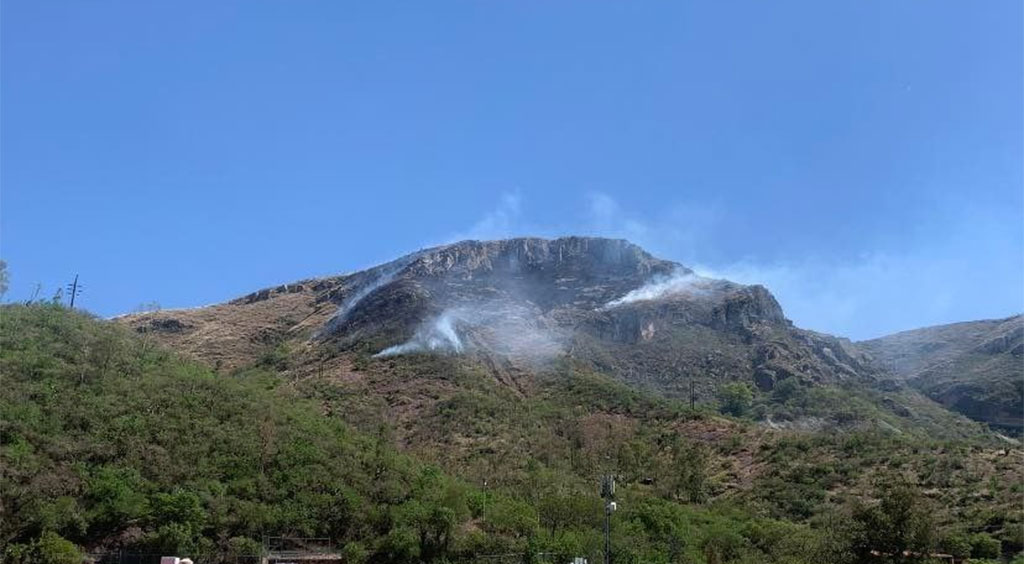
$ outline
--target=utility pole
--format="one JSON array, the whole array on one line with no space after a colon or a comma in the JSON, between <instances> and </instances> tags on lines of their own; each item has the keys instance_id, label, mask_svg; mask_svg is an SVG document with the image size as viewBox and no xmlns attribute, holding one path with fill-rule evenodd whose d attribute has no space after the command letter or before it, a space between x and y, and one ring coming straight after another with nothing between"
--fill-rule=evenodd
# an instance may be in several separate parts
<instances>
[{"instance_id":1,"label":"utility pole","mask_svg":"<svg viewBox=\"0 0 1024 564\"><path fill-rule=\"evenodd\" d=\"M612 513L617 509L617 503L614 501L615 489L614 475L605 475L602 480L602 488L601 493L602 497L605 501L605 522L604 533L605 539L604 564L611 564L612 560L611 552L610 533L610 518Z\"/></svg>"},{"instance_id":2,"label":"utility pole","mask_svg":"<svg viewBox=\"0 0 1024 564\"><path fill-rule=\"evenodd\" d=\"M689 382L689 386L690 406L691 410L693 410L695 406L695 400L694 385L693 376L691 375Z\"/></svg>"},{"instance_id":3,"label":"utility pole","mask_svg":"<svg viewBox=\"0 0 1024 564\"><path fill-rule=\"evenodd\" d=\"M79 275L76 273L73 283L68 285L70 296L70 309L74 309L75 296L81 293L81 288L78 284L78 279Z\"/></svg>"}]
</instances>

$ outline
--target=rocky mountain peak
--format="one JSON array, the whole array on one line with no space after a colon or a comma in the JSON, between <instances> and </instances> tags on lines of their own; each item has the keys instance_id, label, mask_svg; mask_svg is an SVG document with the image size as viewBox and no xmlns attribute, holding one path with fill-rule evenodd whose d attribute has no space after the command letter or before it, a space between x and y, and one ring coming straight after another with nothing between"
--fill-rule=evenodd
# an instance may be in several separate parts
<instances>
[{"instance_id":1,"label":"rocky mountain peak","mask_svg":"<svg viewBox=\"0 0 1024 564\"><path fill-rule=\"evenodd\" d=\"M498 302L512 302L544 312L567 306L596 309L640 287L657 277L692 273L681 265L656 258L629 241L588 237L566 237L557 239L521 238L492 241L465 241L419 251L378 267L347 277L332 298L340 307L329 332L335 335L344 323L368 319L381 321L378 313L399 302L407 309L439 312L451 307L476 308Z\"/></svg>"},{"instance_id":2,"label":"rocky mountain peak","mask_svg":"<svg viewBox=\"0 0 1024 564\"><path fill-rule=\"evenodd\" d=\"M626 240L568 236L559 239L521 238L493 241L467 241L421 250L365 271L259 291L225 305L220 311L159 315L183 319L173 338L186 342L215 332L200 317L259 327L232 337L252 349L275 339L304 338L307 345L327 356L368 353L376 356L449 353L484 360L488 365L569 358L592 365L597 369L674 394L685 377L705 380L744 379L767 390L790 376L806 382L831 382L852 378L872 378L876 371L837 339L794 328L768 289L704 277L675 262L659 259ZM142 317L132 321L145 330L166 332Z\"/></svg>"},{"instance_id":3,"label":"rocky mountain peak","mask_svg":"<svg viewBox=\"0 0 1024 564\"><path fill-rule=\"evenodd\" d=\"M510 276L556 277L560 275L579 274L591 277L619 277L648 276L659 273L666 274L679 267L677 264L654 258L640 247L625 240L593 237L565 237L556 239L522 238L488 241L469 240L430 249L411 255L406 271L417 276L459 276L469 278L480 275L495 274Z\"/></svg>"},{"instance_id":4,"label":"rocky mountain peak","mask_svg":"<svg viewBox=\"0 0 1024 564\"><path fill-rule=\"evenodd\" d=\"M662 381L655 386L670 389L682 374L708 369L707 350L720 356L711 364L733 374L761 374L757 385L769 388L779 379L795 376L808 381L831 381L874 374L859 359L850 357L836 339L793 328L778 302L766 288L699 276L680 264L656 258L629 241L581 237L555 239L523 238L495 241L467 241L424 250L346 279L334 299L339 309L320 336L344 349L355 347L384 356L436 352L535 359L571 355L613 371L646 364Z\"/></svg>"}]
</instances>

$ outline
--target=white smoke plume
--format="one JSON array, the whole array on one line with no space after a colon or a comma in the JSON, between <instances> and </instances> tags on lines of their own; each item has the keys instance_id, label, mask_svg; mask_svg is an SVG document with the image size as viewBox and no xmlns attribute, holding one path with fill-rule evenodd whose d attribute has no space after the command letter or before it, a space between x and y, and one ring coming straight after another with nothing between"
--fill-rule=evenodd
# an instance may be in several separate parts
<instances>
[{"instance_id":1,"label":"white smoke plume","mask_svg":"<svg viewBox=\"0 0 1024 564\"><path fill-rule=\"evenodd\" d=\"M629 292L620 298L608 302L602 309L608 309L635 302L660 299L672 295L687 294L696 296L705 295L710 291L713 280L690 272L680 270L668 276L659 276L642 286Z\"/></svg>"},{"instance_id":2,"label":"white smoke plume","mask_svg":"<svg viewBox=\"0 0 1024 564\"><path fill-rule=\"evenodd\" d=\"M458 354L470 349L480 350L531 362L542 362L553 357L563 350L558 331L548 326L537 310L505 303L487 303L469 307L452 308L423 324L407 342L384 349L374 356L381 357L427 352L444 352Z\"/></svg>"},{"instance_id":3,"label":"white smoke plume","mask_svg":"<svg viewBox=\"0 0 1024 564\"><path fill-rule=\"evenodd\" d=\"M386 357L421 352L446 352L461 353L464 348L463 344L456 330L455 324L460 320L457 310L448 310L432 321L426 324L407 342L387 348L376 354L375 357Z\"/></svg>"},{"instance_id":4,"label":"white smoke plume","mask_svg":"<svg viewBox=\"0 0 1024 564\"><path fill-rule=\"evenodd\" d=\"M413 260L416 255L411 255L382 266L376 270L372 279L358 287L355 292L346 298L325 325L324 331L329 334L339 325L345 321L347 317L364 298L379 288L391 282L403 268Z\"/></svg>"}]
</instances>

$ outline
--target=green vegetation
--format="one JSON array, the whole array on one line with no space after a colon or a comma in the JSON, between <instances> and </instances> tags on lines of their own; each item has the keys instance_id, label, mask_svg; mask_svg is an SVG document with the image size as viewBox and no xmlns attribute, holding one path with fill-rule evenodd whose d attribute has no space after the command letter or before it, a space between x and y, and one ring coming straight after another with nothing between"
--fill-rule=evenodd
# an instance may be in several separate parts
<instances>
[{"instance_id":1,"label":"green vegetation","mask_svg":"<svg viewBox=\"0 0 1024 564\"><path fill-rule=\"evenodd\" d=\"M197 556L213 563L260 551L262 535L330 537L349 562L470 562L484 554L514 554L516 559L561 562L579 554L600 561L603 511L595 487L599 474L615 471L620 481L612 539L618 563L880 562L866 553L904 546L923 551L943 546L977 557L995 558L1021 549L1012 536L1021 521L1009 504L1021 499L1000 459L983 468L967 459L971 445L938 443L921 447L894 435L872 432L765 437L759 427L638 391L566 361L517 390L474 363L437 355L384 360L354 359L359 378L289 380L282 371L299 363L296 352L278 344L251 367L221 376L197 363L186 361L119 326L50 304L0 308L0 504L0 537L5 562L79 562L82 553L121 549ZM401 394L431 393L437 401L400 414L366 390L384 382ZM886 457L916 478L895 492L864 481ZM992 498L936 500L922 491L937 484L958 497L986 488ZM735 391L743 413L757 408L749 388ZM802 392L779 387L774 391L785 405ZM901 523L898 537L877 534L889 523ZM768 468L754 477L745 473L752 463ZM948 514L937 507L950 505L963 513Z\"/></svg>"},{"instance_id":2,"label":"green vegetation","mask_svg":"<svg viewBox=\"0 0 1024 564\"><path fill-rule=\"evenodd\" d=\"M718 395L721 406L722 413L737 416L741 416L745 415L751 406L753 398L753 392L747 384L739 382L735 382L727 384L721 388Z\"/></svg>"},{"instance_id":3,"label":"green vegetation","mask_svg":"<svg viewBox=\"0 0 1024 564\"><path fill-rule=\"evenodd\" d=\"M278 390L276 378L259 368L220 378L202 366L179 359L109 324L54 306L8 306L0 318L0 369L5 377L0 399L0 446L4 471L0 488L6 516L0 526L0 540L12 561L37 561L44 554L67 555L74 544L94 550L122 547L133 551L199 554L220 557L253 547L264 531L300 536L326 536L340 541L361 539L382 555L398 550L388 544L395 531L413 531L418 554L443 546L456 520L436 518L466 497L466 488L432 468L401 455L380 440L354 433L339 421L322 416L311 403Z\"/></svg>"}]
</instances>

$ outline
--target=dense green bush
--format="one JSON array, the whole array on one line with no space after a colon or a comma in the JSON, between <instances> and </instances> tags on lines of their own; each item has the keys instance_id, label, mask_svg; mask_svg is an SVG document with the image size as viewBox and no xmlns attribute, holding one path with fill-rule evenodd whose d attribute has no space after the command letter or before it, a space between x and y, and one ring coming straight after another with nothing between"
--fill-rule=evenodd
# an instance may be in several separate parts
<instances>
[{"instance_id":1,"label":"dense green bush","mask_svg":"<svg viewBox=\"0 0 1024 564\"><path fill-rule=\"evenodd\" d=\"M83 559L83 554L75 544L63 538L52 531L46 531L39 538L27 543L13 543L7 546L5 551L1 554L3 561L12 564L80 564Z\"/></svg>"},{"instance_id":2,"label":"dense green bush","mask_svg":"<svg viewBox=\"0 0 1024 564\"><path fill-rule=\"evenodd\" d=\"M747 384L739 382L735 382L724 385L719 391L718 396L722 413L737 416L741 416L745 415L752 405L753 396L753 392Z\"/></svg>"},{"instance_id":3,"label":"dense green bush","mask_svg":"<svg viewBox=\"0 0 1024 564\"><path fill-rule=\"evenodd\" d=\"M977 533L970 536L969 540L971 551L971 556L975 558L981 558L998 559L1001 555L1001 544L998 539L993 538L985 533Z\"/></svg>"}]
</instances>

